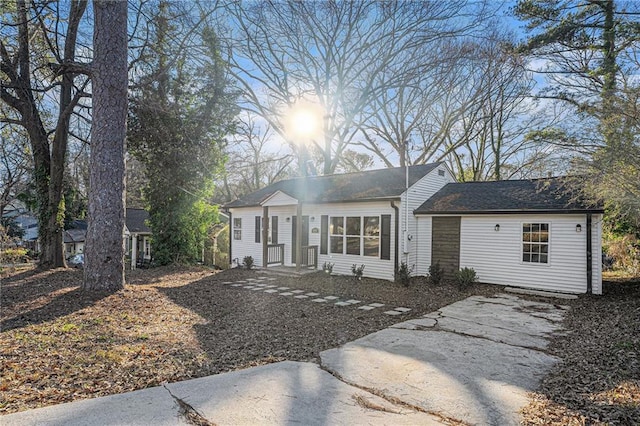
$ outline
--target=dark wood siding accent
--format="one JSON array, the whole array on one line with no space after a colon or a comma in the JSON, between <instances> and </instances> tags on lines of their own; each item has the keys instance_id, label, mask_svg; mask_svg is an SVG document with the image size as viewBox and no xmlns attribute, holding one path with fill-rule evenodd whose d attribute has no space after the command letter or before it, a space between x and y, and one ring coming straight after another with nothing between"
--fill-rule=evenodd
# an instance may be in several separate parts
<instances>
[{"instance_id":1,"label":"dark wood siding accent","mask_svg":"<svg viewBox=\"0 0 640 426\"><path fill-rule=\"evenodd\" d=\"M390 260L390 256L391 230L391 215L381 215L381 231L380 229L381 240L380 257L384 260Z\"/></svg>"},{"instance_id":2,"label":"dark wood siding accent","mask_svg":"<svg viewBox=\"0 0 640 426\"><path fill-rule=\"evenodd\" d=\"M321 215L320 246L320 254L328 254L328 215Z\"/></svg>"},{"instance_id":3,"label":"dark wood siding accent","mask_svg":"<svg viewBox=\"0 0 640 426\"><path fill-rule=\"evenodd\" d=\"M461 219L459 216L451 217L436 217L432 217L432 264L439 262L440 266L445 270L445 279L453 279L455 272L459 270L460 252L460 225Z\"/></svg>"}]
</instances>

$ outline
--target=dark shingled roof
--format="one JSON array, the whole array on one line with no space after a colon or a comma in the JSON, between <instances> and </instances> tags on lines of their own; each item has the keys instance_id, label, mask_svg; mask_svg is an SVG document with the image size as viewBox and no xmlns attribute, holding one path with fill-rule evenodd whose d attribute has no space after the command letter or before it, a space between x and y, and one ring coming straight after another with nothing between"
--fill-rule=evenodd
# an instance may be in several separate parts
<instances>
[{"instance_id":1,"label":"dark shingled roof","mask_svg":"<svg viewBox=\"0 0 640 426\"><path fill-rule=\"evenodd\" d=\"M285 180L277 182L225 205L226 208L257 206L279 190L294 198L306 202L322 202L327 203L359 200L386 199L398 198L405 190L405 168L399 167L353 173L322 176L316 176L305 178L300 178ZM409 167L409 184L412 185L443 163L432 163Z\"/></svg>"},{"instance_id":2,"label":"dark shingled roof","mask_svg":"<svg viewBox=\"0 0 640 426\"><path fill-rule=\"evenodd\" d=\"M603 212L602 206L589 205L578 200L571 194L563 183L563 178L547 178L549 179L513 180L484 182L450 183L446 185L414 211L417 214L474 213L492 213L545 212L566 213L579 212Z\"/></svg>"},{"instance_id":3,"label":"dark shingled roof","mask_svg":"<svg viewBox=\"0 0 640 426\"><path fill-rule=\"evenodd\" d=\"M127 208L125 220L127 229L132 233L151 233L151 229L147 226L145 222L149 217L149 213L143 209Z\"/></svg>"}]
</instances>

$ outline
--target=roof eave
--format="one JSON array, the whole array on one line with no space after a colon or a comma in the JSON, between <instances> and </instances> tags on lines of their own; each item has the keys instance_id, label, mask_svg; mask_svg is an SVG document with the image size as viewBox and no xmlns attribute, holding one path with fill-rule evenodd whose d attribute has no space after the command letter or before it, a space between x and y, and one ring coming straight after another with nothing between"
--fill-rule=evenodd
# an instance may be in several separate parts
<instances>
[{"instance_id":1,"label":"roof eave","mask_svg":"<svg viewBox=\"0 0 640 426\"><path fill-rule=\"evenodd\" d=\"M605 212L602 208L595 208L591 209L519 209L507 210L503 209L499 210L451 210L429 211L420 211L414 210L414 215L418 216L425 215L423 216L432 215L471 215L512 214L590 214L600 214Z\"/></svg>"}]
</instances>

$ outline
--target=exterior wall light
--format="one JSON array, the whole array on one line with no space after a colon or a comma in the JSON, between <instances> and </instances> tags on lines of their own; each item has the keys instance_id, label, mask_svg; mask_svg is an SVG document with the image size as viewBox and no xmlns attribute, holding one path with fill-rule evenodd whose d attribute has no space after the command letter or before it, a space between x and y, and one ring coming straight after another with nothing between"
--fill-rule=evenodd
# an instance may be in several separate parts
<instances>
[{"instance_id":1,"label":"exterior wall light","mask_svg":"<svg viewBox=\"0 0 640 426\"><path fill-rule=\"evenodd\" d=\"M286 221L287 223L290 222L291 218L290 217L286 217Z\"/></svg>"},{"instance_id":2,"label":"exterior wall light","mask_svg":"<svg viewBox=\"0 0 640 426\"><path fill-rule=\"evenodd\" d=\"M581 232L582 230L581 224L577 224L576 227L576 232Z\"/></svg>"},{"instance_id":3,"label":"exterior wall light","mask_svg":"<svg viewBox=\"0 0 640 426\"><path fill-rule=\"evenodd\" d=\"M498 224L496 224L494 228L495 231L498 232L499 232L500 228L500 225Z\"/></svg>"}]
</instances>

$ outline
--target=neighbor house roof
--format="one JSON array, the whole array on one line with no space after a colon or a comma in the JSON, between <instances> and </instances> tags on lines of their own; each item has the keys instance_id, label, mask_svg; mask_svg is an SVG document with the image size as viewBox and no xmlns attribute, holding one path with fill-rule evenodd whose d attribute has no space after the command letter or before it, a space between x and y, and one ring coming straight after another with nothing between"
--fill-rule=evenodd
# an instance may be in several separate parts
<instances>
[{"instance_id":1,"label":"neighbor house roof","mask_svg":"<svg viewBox=\"0 0 640 426\"><path fill-rule=\"evenodd\" d=\"M63 238L64 243L75 243L84 242L86 237L86 228L84 229L69 229L64 231Z\"/></svg>"},{"instance_id":2,"label":"neighbor house roof","mask_svg":"<svg viewBox=\"0 0 640 426\"><path fill-rule=\"evenodd\" d=\"M364 200L398 198L405 190L405 168L398 167L385 169L365 171L354 173L298 178L280 181L224 205L228 208L257 206L276 192L280 191L298 200L306 202L320 202L325 203ZM443 163L429 163L431 164L409 166L409 185L412 185Z\"/></svg>"},{"instance_id":3,"label":"neighbor house roof","mask_svg":"<svg viewBox=\"0 0 640 426\"><path fill-rule=\"evenodd\" d=\"M419 214L507 213L530 212L573 213L598 212L604 211L601 206L590 205L582 201L573 193L569 189L565 179L561 178L546 178L548 179L512 180L484 182L448 183L413 212Z\"/></svg>"},{"instance_id":4,"label":"neighbor house roof","mask_svg":"<svg viewBox=\"0 0 640 426\"><path fill-rule=\"evenodd\" d=\"M127 228L130 233L152 233L151 229L146 225L146 222L149 217L149 213L145 209L127 208L126 213L125 219Z\"/></svg>"}]
</instances>

